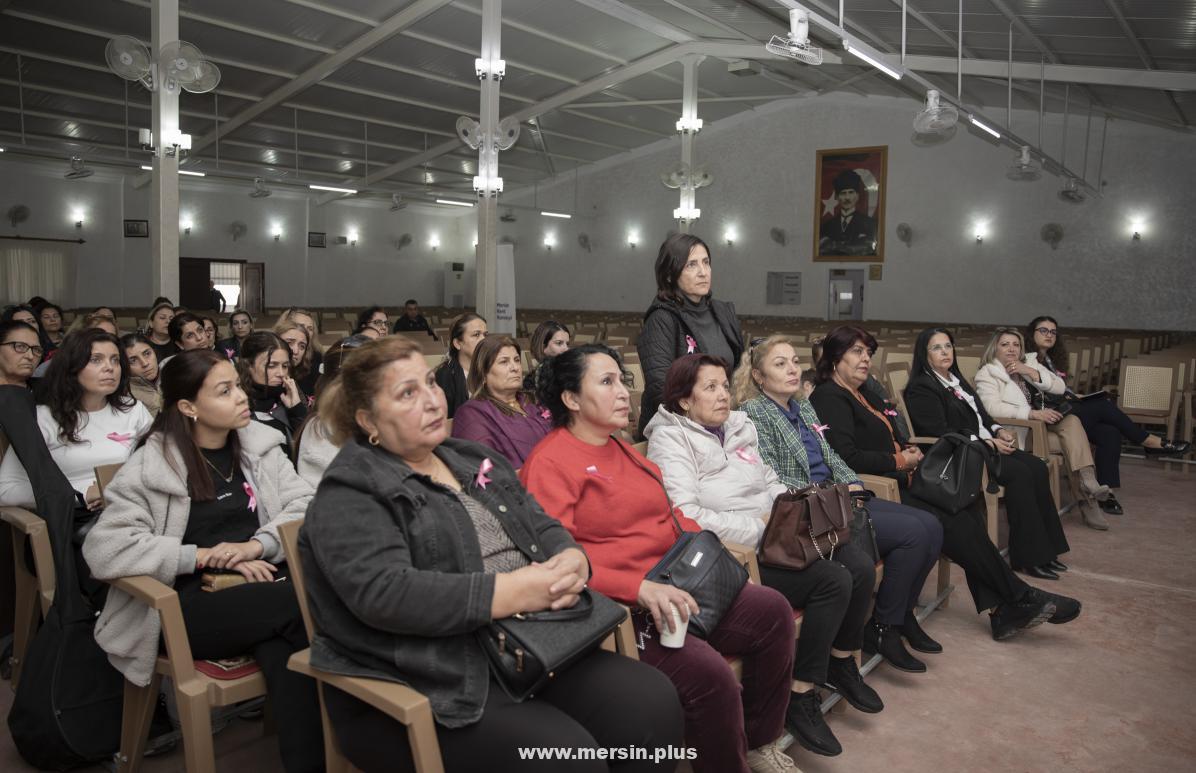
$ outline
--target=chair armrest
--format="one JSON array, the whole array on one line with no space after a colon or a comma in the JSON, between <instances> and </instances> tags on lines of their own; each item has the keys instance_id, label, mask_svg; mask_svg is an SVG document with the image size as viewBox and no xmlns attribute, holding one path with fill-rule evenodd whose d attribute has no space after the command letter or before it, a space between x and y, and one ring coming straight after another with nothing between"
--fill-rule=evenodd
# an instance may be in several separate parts
<instances>
[{"instance_id":1,"label":"chair armrest","mask_svg":"<svg viewBox=\"0 0 1196 773\"><path fill-rule=\"evenodd\" d=\"M430 711L430 705L426 696L405 685L380 679L342 675L324 671L312 665L310 661L311 649L307 648L291 655L287 668L345 691L404 724L409 724L419 719L418 714L425 708Z\"/></svg>"},{"instance_id":2,"label":"chair armrest","mask_svg":"<svg viewBox=\"0 0 1196 773\"><path fill-rule=\"evenodd\" d=\"M913 436L908 439L908 443L921 446L922 445L933 445L940 438L929 436Z\"/></svg>"},{"instance_id":3,"label":"chair armrest","mask_svg":"<svg viewBox=\"0 0 1196 773\"><path fill-rule=\"evenodd\" d=\"M15 527L24 534L28 535L46 528L45 521L37 515L23 507L8 506L0 508L0 520L10 524Z\"/></svg>"},{"instance_id":4,"label":"chair armrest","mask_svg":"<svg viewBox=\"0 0 1196 773\"><path fill-rule=\"evenodd\" d=\"M1026 428L1029 432L1029 448L1025 449L1042 459L1047 459L1050 454L1046 431L1046 424L1041 421L1029 419L1004 418L999 421L1004 426L1009 426Z\"/></svg>"},{"instance_id":5,"label":"chair armrest","mask_svg":"<svg viewBox=\"0 0 1196 773\"><path fill-rule=\"evenodd\" d=\"M724 540L724 545L727 549L748 571L750 580L757 584L761 583L758 563L755 549L749 547L741 544L726 542Z\"/></svg>"},{"instance_id":6,"label":"chair armrest","mask_svg":"<svg viewBox=\"0 0 1196 773\"><path fill-rule=\"evenodd\" d=\"M171 663L171 676L178 685L195 679L193 659L177 593L174 589L149 576L141 575L114 579L108 583L113 587L122 590L158 612L161 624L161 632Z\"/></svg>"},{"instance_id":7,"label":"chair armrest","mask_svg":"<svg viewBox=\"0 0 1196 773\"><path fill-rule=\"evenodd\" d=\"M139 601L156 610L161 610L171 598L177 599L177 594L174 589L147 575L141 575L114 579L108 582L110 586L122 590Z\"/></svg>"},{"instance_id":8,"label":"chair armrest","mask_svg":"<svg viewBox=\"0 0 1196 773\"><path fill-rule=\"evenodd\" d=\"M900 503L900 489L899 484L895 479L883 476L869 475L862 474L857 476L866 489L873 491L878 498L893 502Z\"/></svg>"}]
</instances>

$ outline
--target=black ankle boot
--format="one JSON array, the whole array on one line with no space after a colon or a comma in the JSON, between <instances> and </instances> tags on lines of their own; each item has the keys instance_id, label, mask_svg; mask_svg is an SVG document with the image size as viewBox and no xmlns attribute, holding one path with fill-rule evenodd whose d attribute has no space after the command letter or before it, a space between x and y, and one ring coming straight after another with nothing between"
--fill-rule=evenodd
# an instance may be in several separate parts
<instances>
[{"instance_id":1,"label":"black ankle boot","mask_svg":"<svg viewBox=\"0 0 1196 773\"><path fill-rule=\"evenodd\" d=\"M901 627L901 633L906 639L910 647L919 652L935 654L943 652L942 646L922 629L912 610L907 613L906 619Z\"/></svg>"},{"instance_id":2,"label":"black ankle boot","mask_svg":"<svg viewBox=\"0 0 1196 773\"><path fill-rule=\"evenodd\" d=\"M901 633L898 627L880 624L873 620L866 625L864 632L864 644L863 649L867 652L879 653L885 661L898 670L913 673L921 673L926 671L925 664L909 653L902 642Z\"/></svg>"}]
</instances>

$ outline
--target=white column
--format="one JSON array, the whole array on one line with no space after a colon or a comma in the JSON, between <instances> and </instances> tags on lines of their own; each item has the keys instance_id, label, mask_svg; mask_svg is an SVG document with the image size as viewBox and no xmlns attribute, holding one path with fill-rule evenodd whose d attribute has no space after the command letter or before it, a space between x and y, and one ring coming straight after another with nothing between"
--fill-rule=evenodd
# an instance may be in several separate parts
<instances>
[{"instance_id":1,"label":"white column","mask_svg":"<svg viewBox=\"0 0 1196 773\"><path fill-rule=\"evenodd\" d=\"M166 155L162 138L176 133L179 129L179 97L177 89L169 94L162 86L162 79L158 78L159 87L152 92L152 131L157 151L153 160L152 198L150 206L151 268L153 295L164 295L179 304L179 183L177 155ZM178 40L178 0L153 0L151 7L151 54L155 59L164 44ZM152 298L143 300L147 304Z\"/></svg>"},{"instance_id":2,"label":"white column","mask_svg":"<svg viewBox=\"0 0 1196 773\"><path fill-rule=\"evenodd\" d=\"M478 209L478 242L475 267L476 281L475 310L493 325L496 318L497 286L496 282L497 260L497 197L501 189L498 165L498 150L495 144L496 131L499 120L499 84L502 73L493 64L501 60L501 0L482 0L482 34L480 55L481 67L485 68L481 75L480 112L481 142L479 146L478 179L474 182L479 194Z\"/></svg>"}]
</instances>

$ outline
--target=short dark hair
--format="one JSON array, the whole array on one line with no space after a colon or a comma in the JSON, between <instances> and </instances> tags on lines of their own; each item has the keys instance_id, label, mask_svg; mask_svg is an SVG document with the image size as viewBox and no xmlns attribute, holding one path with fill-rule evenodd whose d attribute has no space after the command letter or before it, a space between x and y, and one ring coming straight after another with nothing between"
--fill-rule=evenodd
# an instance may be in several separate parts
<instances>
[{"instance_id":1,"label":"short dark hair","mask_svg":"<svg viewBox=\"0 0 1196 773\"><path fill-rule=\"evenodd\" d=\"M417 300L412 298L408 299L404 302L404 306L411 305L419 305Z\"/></svg>"},{"instance_id":2,"label":"short dark hair","mask_svg":"<svg viewBox=\"0 0 1196 773\"><path fill-rule=\"evenodd\" d=\"M366 308L357 315L356 322L353 332L358 333L365 327L373 316L379 312L386 313L384 308L376 305Z\"/></svg>"},{"instance_id":3,"label":"short dark hair","mask_svg":"<svg viewBox=\"0 0 1196 773\"><path fill-rule=\"evenodd\" d=\"M695 246L702 246L712 258L711 251L703 240L690 234L680 233L669 236L661 245L655 263L655 274L657 286L657 298L663 302L681 304L681 298L678 286L678 280L688 261L690 253Z\"/></svg>"},{"instance_id":4,"label":"short dark hair","mask_svg":"<svg viewBox=\"0 0 1196 773\"><path fill-rule=\"evenodd\" d=\"M133 332L122 335L119 339L120 348L126 350L138 344L144 344L153 348L153 345L149 338L143 334L138 332Z\"/></svg>"},{"instance_id":5,"label":"short dark hair","mask_svg":"<svg viewBox=\"0 0 1196 773\"><path fill-rule=\"evenodd\" d=\"M181 347L184 325L192 322L198 323L201 329L203 325L201 317L186 311L175 314L168 326L168 334L172 342Z\"/></svg>"},{"instance_id":6,"label":"short dark hair","mask_svg":"<svg viewBox=\"0 0 1196 773\"><path fill-rule=\"evenodd\" d=\"M562 394L565 390L580 393L582 380L587 368L587 361L590 355L604 354L614 359L624 379L626 374L621 358L615 350L605 344L597 343L587 343L571 349L544 362L538 370L536 389L537 402L541 406L550 410L554 427L567 426L571 419L571 412L563 403Z\"/></svg>"},{"instance_id":7,"label":"short dark hair","mask_svg":"<svg viewBox=\"0 0 1196 773\"><path fill-rule=\"evenodd\" d=\"M835 367L847 352L857 342L863 343L868 349L870 355L876 351L878 345L875 337L861 327L850 325L844 325L836 328L826 335L821 342L822 351L816 363L816 383L820 384L832 379Z\"/></svg>"},{"instance_id":8,"label":"short dark hair","mask_svg":"<svg viewBox=\"0 0 1196 773\"><path fill-rule=\"evenodd\" d=\"M676 414L685 413L680 406L681 400L691 395L697 381L699 371L704 366L718 366L725 375L727 371L727 363L720 357L703 353L695 353L682 356L674 361L667 372L661 398L661 405L670 412Z\"/></svg>"},{"instance_id":9,"label":"short dark hair","mask_svg":"<svg viewBox=\"0 0 1196 773\"><path fill-rule=\"evenodd\" d=\"M77 375L90 363L93 346L97 344L111 343L117 351L121 370L116 390L105 399L106 403L114 409L124 412L130 410L136 403L129 391L129 364L123 348L115 336L99 328L86 328L67 335L54 357L39 388L39 402L46 405L60 428L60 437L66 442L77 443L81 440L78 434L80 427L79 421L84 393Z\"/></svg>"},{"instance_id":10,"label":"short dark hair","mask_svg":"<svg viewBox=\"0 0 1196 773\"><path fill-rule=\"evenodd\" d=\"M40 344L40 335L38 330L33 326L21 320L16 320L10 319L0 322L0 343L6 342L11 334L19 330L25 330L34 334L39 337L39 346Z\"/></svg>"}]
</instances>

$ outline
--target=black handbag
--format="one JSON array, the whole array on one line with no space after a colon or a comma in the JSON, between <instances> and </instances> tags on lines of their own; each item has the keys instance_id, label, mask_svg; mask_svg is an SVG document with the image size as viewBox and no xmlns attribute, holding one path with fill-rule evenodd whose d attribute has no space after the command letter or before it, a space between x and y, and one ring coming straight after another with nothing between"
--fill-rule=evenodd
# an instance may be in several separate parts
<instances>
[{"instance_id":1,"label":"black handbag","mask_svg":"<svg viewBox=\"0 0 1196 773\"><path fill-rule=\"evenodd\" d=\"M749 580L747 570L725 547L716 533L709 530L690 532L683 530L663 481L626 449L618 439L611 437L633 462L660 484L668 504L669 512L679 536L677 541L645 576L648 581L672 585L687 592L698 605L700 613L689 617L688 632L706 640Z\"/></svg>"},{"instance_id":2,"label":"black handbag","mask_svg":"<svg viewBox=\"0 0 1196 773\"><path fill-rule=\"evenodd\" d=\"M518 614L492 622L477 632L477 637L490 662L492 673L508 695L517 703L530 698L558 674L594 650L628 615L624 607L599 593L586 588L582 592L577 603L571 608Z\"/></svg>"},{"instance_id":3,"label":"black handbag","mask_svg":"<svg viewBox=\"0 0 1196 773\"><path fill-rule=\"evenodd\" d=\"M874 497L872 491L851 491L852 512L851 535L850 544L855 546L871 559L874 564L879 563L880 559L879 549L877 544L875 528L866 503Z\"/></svg>"},{"instance_id":4,"label":"black handbag","mask_svg":"<svg viewBox=\"0 0 1196 773\"><path fill-rule=\"evenodd\" d=\"M1000 458L983 441L973 440L962 434L946 433L933 444L915 472L910 487L910 494L951 514L957 513L969 507L981 496L982 470L988 469L988 493L996 494L999 490L997 479L1000 473Z\"/></svg>"},{"instance_id":5,"label":"black handbag","mask_svg":"<svg viewBox=\"0 0 1196 773\"><path fill-rule=\"evenodd\" d=\"M1031 402L1032 406L1039 410L1043 410L1048 409L1053 410L1065 416L1072 412L1074 406L1072 400L1065 394L1058 395L1047 393L1035 388L1035 393ZM1033 403L1037 403L1036 407Z\"/></svg>"}]
</instances>

